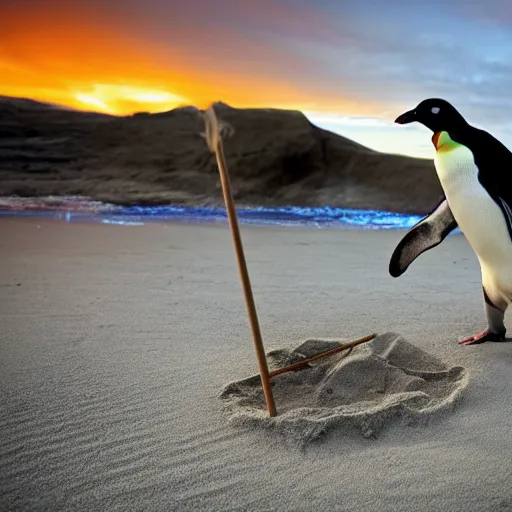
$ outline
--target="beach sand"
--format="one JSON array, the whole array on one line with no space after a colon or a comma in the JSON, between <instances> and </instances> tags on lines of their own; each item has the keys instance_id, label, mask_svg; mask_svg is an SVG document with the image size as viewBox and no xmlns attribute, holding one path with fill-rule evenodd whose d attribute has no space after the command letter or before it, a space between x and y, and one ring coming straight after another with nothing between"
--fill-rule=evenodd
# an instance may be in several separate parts
<instances>
[{"instance_id":1,"label":"beach sand","mask_svg":"<svg viewBox=\"0 0 512 512\"><path fill-rule=\"evenodd\" d=\"M347 340L370 334L393 332L449 367L463 367L468 380L457 406L426 423L406 425L391 421L377 436L365 437L359 432L336 428L301 448L273 429L233 425L220 392L229 384L257 373L256 360L227 225L196 225L157 223L143 226L77 224L31 219L1 219L0 228L0 510L293 511L485 511L512 510L512 456L512 343L459 347L457 340L485 328L478 263L464 238L456 234L416 261L402 278L392 279L387 272L389 257L404 232L243 226L242 233L266 350L293 349L308 339Z\"/></svg>"}]
</instances>

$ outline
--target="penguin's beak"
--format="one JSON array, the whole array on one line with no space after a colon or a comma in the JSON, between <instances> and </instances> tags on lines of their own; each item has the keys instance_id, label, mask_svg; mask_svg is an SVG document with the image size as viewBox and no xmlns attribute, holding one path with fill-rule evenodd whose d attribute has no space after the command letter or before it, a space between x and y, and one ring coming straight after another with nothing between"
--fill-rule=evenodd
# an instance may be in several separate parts
<instances>
[{"instance_id":1,"label":"penguin's beak","mask_svg":"<svg viewBox=\"0 0 512 512\"><path fill-rule=\"evenodd\" d=\"M411 110L402 114L396 118L394 122L398 124L407 124L416 121L416 114L415 110Z\"/></svg>"}]
</instances>

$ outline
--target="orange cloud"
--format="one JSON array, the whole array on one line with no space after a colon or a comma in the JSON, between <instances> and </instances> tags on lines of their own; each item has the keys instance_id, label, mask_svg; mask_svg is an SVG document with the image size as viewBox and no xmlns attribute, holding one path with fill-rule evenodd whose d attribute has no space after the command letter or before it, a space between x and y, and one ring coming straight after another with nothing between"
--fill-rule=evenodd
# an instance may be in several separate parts
<instances>
[{"instance_id":1,"label":"orange cloud","mask_svg":"<svg viewBox=\"0 0 512 512\"><path fill-rule=\"evenodd\" d=\"M186 8L187 2L177 3L174 14L167 3L161 4L161 16L151 16L143 11L135 14L125 2L89 2L17 0L0 5L0 94L25 97L62 104L70 107L125 114L143 110L152 112L166 110L185 103L203 106L212 101L221 100L240 107L274 106L318 110L334 110L342 108L347 115L362 108L357 102L349 102L341 96L317 98L307 88L307 77L320 71L314 61L299 58L289 51L266 42L264 32L280 31L283 36L339 38L315 9L289 16L291 12L272 0L226 0L224 6L233 18L219 19L211 0L199 0L204 9L196 20L197 11ZM251 31L236 29L237 22L249 24ZM229 20L235 28L226 25Z\"/></svg>"}]
</instances>

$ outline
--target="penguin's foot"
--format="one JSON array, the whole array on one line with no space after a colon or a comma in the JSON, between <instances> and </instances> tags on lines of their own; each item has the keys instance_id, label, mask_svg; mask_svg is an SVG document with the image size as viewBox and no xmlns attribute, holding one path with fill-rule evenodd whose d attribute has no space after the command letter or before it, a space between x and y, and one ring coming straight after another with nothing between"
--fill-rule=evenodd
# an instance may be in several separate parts
<instances>
[{"instance_id":1,"label":"penguin's foot","mask_svg":"<svg viewBox=\"0 0 512 512\"><path fill-rule=\"evenodd\" d=\"M493 342L502 342L509 341L505 337L504 333L498 333L490 332L489 329L485 329L485 330L475 335L462 340L457 343L464 345L468 345L479 344L490 341Z\"/></svg>"}]
</instances>

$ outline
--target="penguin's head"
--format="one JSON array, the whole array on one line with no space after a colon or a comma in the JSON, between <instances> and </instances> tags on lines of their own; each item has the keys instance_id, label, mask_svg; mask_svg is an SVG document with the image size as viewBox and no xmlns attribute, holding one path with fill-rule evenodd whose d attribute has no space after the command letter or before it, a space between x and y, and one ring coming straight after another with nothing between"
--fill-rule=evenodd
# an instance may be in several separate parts
<instances>
[{"instance_id":1,"label":"penguin's head","mask_svg":"<svg viewBox=\"0 0 512 512\"><path fill-rule=\"evenodd\" d=\"M456 129L467 122L464 119L461 115L450 103L445 100L436 98L432 98L421 101L415 108L404 113L397 117L394 123L401 124L406 124L414 122L419 122L431 130L435 133L443 131L448 131Z\"/></svg>"}]
</instances>

